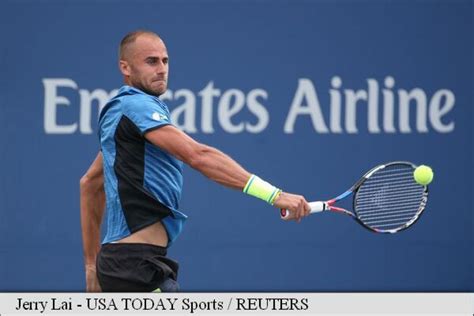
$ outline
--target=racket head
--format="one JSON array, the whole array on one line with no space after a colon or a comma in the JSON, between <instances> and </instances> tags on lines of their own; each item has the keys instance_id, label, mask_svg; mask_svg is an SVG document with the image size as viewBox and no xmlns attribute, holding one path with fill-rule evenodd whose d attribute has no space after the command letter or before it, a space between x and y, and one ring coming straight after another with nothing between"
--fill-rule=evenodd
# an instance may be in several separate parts
<instances>
[{"instance_id":1,"label":"racket head","mask_svg":"<svg viewBox=\"0 0 474 316\"><path fill-rule=\"evenodd\" d=\"M354 185L353 208L356 220L364 227L374 232L381 233L395 233L406 229L415 223L420 217L426 207L428 196L428 186L424 186L417 183L413 177L413 173L417 166L410 162L402 161L397 161L377 166L369 171Z\"/></svg>"}]
</instances>

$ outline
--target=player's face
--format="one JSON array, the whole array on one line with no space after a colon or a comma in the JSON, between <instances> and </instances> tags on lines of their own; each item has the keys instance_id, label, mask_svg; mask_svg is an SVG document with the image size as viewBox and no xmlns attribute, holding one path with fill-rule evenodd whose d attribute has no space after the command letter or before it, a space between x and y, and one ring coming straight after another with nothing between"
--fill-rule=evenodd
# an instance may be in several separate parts
<instances>
[{"instance_id":1,"label":"player's face","mask_svg":"<svg viewBox=\"0 0 474 316\"><path fill-rule=\"evenodd\" d=\"M149 94L158 96L164 93L167 88L169 64L168 63L169 60L166 47L161 39L153 36L148 36L144 35L137 38L133 46L130 56L127 61L128 65L128 75L125 73L127 83Z\"/></svg>"}]
</instances>

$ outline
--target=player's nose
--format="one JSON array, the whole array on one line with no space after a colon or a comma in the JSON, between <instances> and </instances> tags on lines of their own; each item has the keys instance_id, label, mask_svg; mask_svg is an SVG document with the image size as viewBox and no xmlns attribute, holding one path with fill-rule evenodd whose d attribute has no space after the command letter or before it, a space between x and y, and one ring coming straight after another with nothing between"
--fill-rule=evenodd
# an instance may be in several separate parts
<instances>
[{"instance_id":1,"label":"player's nose","mask_svg":"<svg viewBox=\"0 0 474 316\"><path fill-rule=\"evenodd\" d=\"M167 67L165 63L161 60L157 63L156 72L161 74L162 73L166 73L167 71Z\"/></svg>"}]
</instances>

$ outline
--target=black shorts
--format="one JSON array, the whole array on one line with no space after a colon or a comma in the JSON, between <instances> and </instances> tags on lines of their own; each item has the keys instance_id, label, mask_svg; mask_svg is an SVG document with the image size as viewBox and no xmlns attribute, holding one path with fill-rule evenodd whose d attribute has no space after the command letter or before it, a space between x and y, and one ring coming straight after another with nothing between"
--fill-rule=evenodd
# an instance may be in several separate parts
<instances>
[{"instance_id":1,"label":"black shorts","mask_svg":"<svg viewBox=\"0 0 474 316\"><path fill-rule=\"evenodd\" d=\"M180 289L177 280L177 275L179 266L177 262L171 259L166 257L167 250L163 247L148 244L126 243L110 243L102 245L101 249L97 257L97 274L100 286L104 292L151 292L157 290L163 292L176 292Z\"/></svg>"}]
</instances>

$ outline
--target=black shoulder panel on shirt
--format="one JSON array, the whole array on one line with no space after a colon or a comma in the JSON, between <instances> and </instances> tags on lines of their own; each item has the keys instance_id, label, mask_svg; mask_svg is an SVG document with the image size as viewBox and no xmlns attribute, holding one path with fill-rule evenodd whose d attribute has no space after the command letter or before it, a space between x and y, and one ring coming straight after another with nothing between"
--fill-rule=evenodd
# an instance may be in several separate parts
<instances>
[{"instance_id":1,"label":"black shoulder panel on shirt","mask_svg":"<svg viewBox=\"0 0 474 316\"><path fill-rule=\"evenodd\" d=\"M122 116L117 128L114 136L116 148L114 170L117 177L119 196L124 215L131 233L135 232L158 221L167 216L172 214L171 210L160 202L149 192L143 187L144 179L145 145L145 139L141 134L137 126L127 116Z\"/></svg>"}]
</instances>

